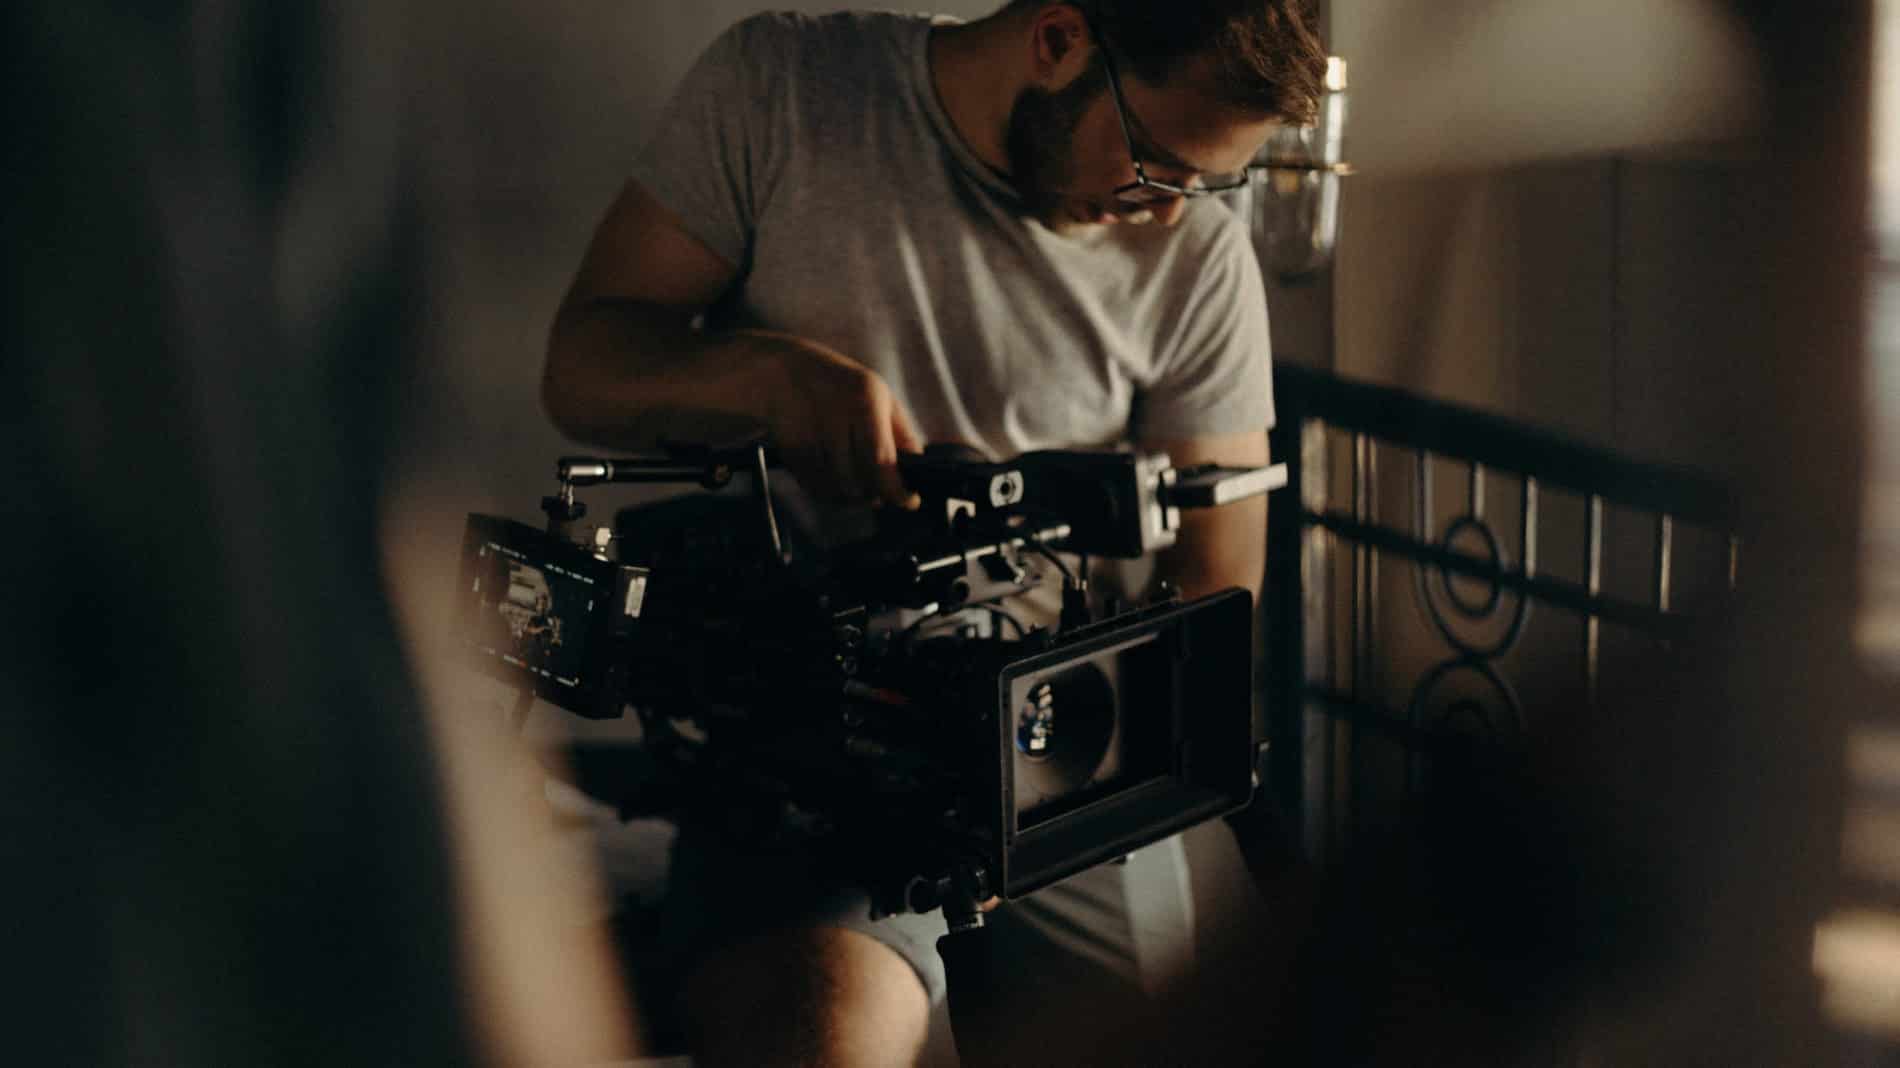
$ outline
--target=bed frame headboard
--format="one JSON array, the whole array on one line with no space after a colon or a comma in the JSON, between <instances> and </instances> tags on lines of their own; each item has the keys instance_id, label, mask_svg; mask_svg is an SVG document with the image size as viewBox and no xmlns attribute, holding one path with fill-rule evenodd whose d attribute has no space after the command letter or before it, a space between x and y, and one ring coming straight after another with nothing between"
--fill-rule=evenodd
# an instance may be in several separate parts
<instances>
[{"instance_id":1,"label":"bed frame headboard","mask_svg":"<svg viewBox=\"0 0 1900 1068\"><path fill-rule=\"evenodd\" d=\"M1296 826L1304 853L1322 866L1340 858L1361 828L1414 798L1439 743L1502 740L1537 725L1520 692L1527 679L1540 696L1561 692L1565 708L1593 708L1624 643L1668 644L1727 609L1739 565L1736 505L1726 487L1707 475L1631 459L1495 415L1296 366L1275 369L1278 424L1272 435L1274 458L1289 465L1289 489L1272 499L1263 617L1267 649L1263 694L1267 789Z\"/></svg>"}]
</instances>

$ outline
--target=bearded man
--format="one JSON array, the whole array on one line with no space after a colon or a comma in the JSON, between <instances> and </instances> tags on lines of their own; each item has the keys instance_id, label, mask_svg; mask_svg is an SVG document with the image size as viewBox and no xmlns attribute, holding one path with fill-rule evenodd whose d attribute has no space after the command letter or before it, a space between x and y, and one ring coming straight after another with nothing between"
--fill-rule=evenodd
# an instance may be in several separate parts
<instances>
[{"instance_id":1,"label":"bearded man","mask_svg":"<svg viewBox=\"0 0 1900 1068\"><path fill-rule=\"evenodd\" d=\"M835 506L908 501L897 458L930 442L957 443L1000 460L1032 449L1125 446L1168 452L1176 464L1264 465L1273 413L1267 312L1261 278L1243 227L1212 194L1244 186L1250 162L1277 125L1312 121L1326 65L1303 0L1090 0L1084 4L1017 0L978 22L872 13L755 16L726 31L695 64L662 116L654 140L596 232L550 334L543 401L564 433L603 447L650 450L659 440L716 440L743 426L766 430L805 489ZM943 995L935 916L871 920L862 895L827 882L823 870L688 826L676 847L666 930L678 947L680 1006L699 1063L902 1064L923 1042L930 1001ZM1128 899L1125 870L1111 864L998 910L991 935L1022 944L1023 972L1070 993L1134 986L1142 903ZM1187 598L1235 586L1257 591L1264 571L1264 499L1186 514L1178 544L1156 563ZM756 873L769 869L775 906L760 908Z\"/></svg>"}]
</instances>

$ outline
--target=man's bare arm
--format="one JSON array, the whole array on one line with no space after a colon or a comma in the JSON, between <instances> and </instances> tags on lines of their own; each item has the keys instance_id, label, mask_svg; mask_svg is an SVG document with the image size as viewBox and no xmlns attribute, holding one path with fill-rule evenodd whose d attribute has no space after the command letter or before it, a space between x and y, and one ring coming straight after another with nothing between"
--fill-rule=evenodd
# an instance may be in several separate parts
<instances>
[{"instance_id":1,"label":"man's bare arm","mask_svg":"<svg viewBox=\"0 0 1900 1068\"><path fill-rule=\"evenodd\" d=\"M600 223L550 331L542 386L543 402L552 420L571 437L611 447L645 449L663 437L706 439L724 436L735 424L756 419L744 400L767 387L777 368L763 350L728 338L709 338L693 329L693 321L729 286L737 270L687 232L639 186L629 182Z\"/></svg>"},{"instance_id":2,"label":"man's bare arm","mask_svg":"<svg viewBox=\"0 0 1900 1068\"><path fill-rule=\"evenodd\" d=\"M1246 588L1258 600L1262 588L1266 555L1267 500L1263 495L1214 508L1184 511L1178 544L1157 557L1157 577L1174 583L1188 600L1230 587ZM1143 441L1142 449L1165 451L1178 468L1210 463L1240 467L1264 466L1270 460L1265 432L1180 439Z\"/></svg>"},{"instance_id":3,"label":"man's bare arm","mask_svg":"<svg viewBox=\"0 0 1900 1068\"><path fill-rule=\"evenodd\" d=\"M807 340L767 330L705 332L694 323L734 281L737 269L698 240L640 186L630 181L599 226L550 332L542 389L544 406L558 427L574 438L613 448L650 449L663 439L715 442L766 430L811 488L850 500L875 495L894 502L907 499L896 471L897 453L922 448L908 417L882 380L853 360Z\"/></svg>"}]
</instances>

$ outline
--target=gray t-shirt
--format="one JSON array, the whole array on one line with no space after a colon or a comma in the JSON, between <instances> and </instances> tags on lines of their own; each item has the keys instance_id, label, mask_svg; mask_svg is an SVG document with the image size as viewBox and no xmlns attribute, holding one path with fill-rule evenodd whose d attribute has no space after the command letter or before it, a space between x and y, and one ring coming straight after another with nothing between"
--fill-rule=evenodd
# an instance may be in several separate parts
<instances>
[{"instance_id":1,"label":"gray t-shirt","mask_svg":"<svg viewBox=\"0 0 1900 1068\"><path fill-rule=\"evenodd\" d=\"M935 94L928 63L929 16L845 13L815 17L784 14L755 15L724 33L698 60L669 104L632 176L706 245L740 270L733 287L707 315L711 327L771 327L823 343L879 372L914 416L926 440L967 442L1000 459L1037 448L1106 446L1140 438L1175 438L1264 430L1273 423L1269 333L1261 278L1242 225L1212 197L1190 203L1176 227L1116 225L1060 235L1027 216L1015 192L962 142Z\"/></svg>"}]
</instances>

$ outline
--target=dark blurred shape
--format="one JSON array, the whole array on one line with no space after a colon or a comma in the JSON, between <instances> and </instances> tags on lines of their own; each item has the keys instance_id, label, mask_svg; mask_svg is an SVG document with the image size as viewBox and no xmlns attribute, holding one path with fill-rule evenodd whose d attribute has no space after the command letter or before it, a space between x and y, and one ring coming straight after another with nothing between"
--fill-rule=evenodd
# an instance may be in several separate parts
<instances>
[{"instance_id":1,"label":"dark blurred shape","mask_svg":"<svg viewBox=\"0 0 1900 1068\"><path fill-rule=\"evenodd\" d=\"M10 476L3 581L14 609L1 657L9 712L0 722L0 775L9 827L0 837L0 911L12 980L0 1059L19 1064L461 1064L472 1060L437 784L422 720L384 597L375 535L383 464L390 453L417 299L417 231L395 77L403 12L293 2L79 3L10 4L0 16L0 78L12 108L0 181L8 253L0 314L11 381L0 445Z\"/></svg>"}]
</instances>

